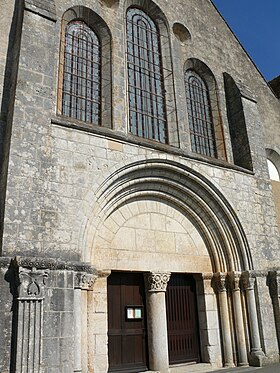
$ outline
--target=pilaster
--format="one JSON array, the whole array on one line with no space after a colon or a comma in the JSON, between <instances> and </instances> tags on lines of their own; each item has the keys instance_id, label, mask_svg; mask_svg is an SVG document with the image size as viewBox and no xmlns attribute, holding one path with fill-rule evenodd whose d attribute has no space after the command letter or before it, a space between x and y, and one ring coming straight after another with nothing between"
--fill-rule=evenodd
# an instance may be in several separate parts
<instances>
[{"instance_id":1,"label":"pilaster","mask_svg":"<svg viewBox=\"0 0 280 373\"><path fill-rule=\"evenodd\" d=\"M87 328L87 301L85 302L83 301L88 299L83 296L83 293L92 290L95 281L97 276L89 273L83 272L76 272L74 279L74 336L75 340L74 357L74 372L83 372L83 365L82 352L82 344L87 345L87 333L84 333L82 329Z\"/></svg>"},{"instance_id":2,"label":"pilaster","mask_svg":"<svg viewBox=\"0 0 280 373\"><path fill-rule=\"evenodd\" d=\"M42 337L43 302L45 295L45 289L46 281L49 275L49 270L38 270L34 268L30 270L19 266L18 278L19 276L18 297L18 316L17 339L16 366L16 372L36 373L40 372Z\"/></svg>"}]
</instances>

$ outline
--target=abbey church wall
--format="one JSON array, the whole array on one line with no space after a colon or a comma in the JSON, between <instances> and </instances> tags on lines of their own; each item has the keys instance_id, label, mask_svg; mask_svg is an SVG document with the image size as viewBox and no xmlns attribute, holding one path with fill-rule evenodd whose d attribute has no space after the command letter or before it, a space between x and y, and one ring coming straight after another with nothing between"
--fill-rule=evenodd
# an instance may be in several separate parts
<instances>
[{"instance_id":1,"label":"abbey church wall","mask_svg":"<svg viewBox=\"0 0 280 373\"><path fill-rule=\"evenodd\" d=\"M22 15L22 31L17 31L16 46L20 46L13 65L17 72L14 97L1 89L2 98L9 98L8 117L1 117L1 127L7 128L4 147L2 188L3 193L3 243L0 261L0 313L4 332L0 339L0 370L4 372L21 367L27 372L107 372L109 364L108 351L108 310L107 279L114 272L154 274L184 273L192 275L196 282L201 362L216 366L245 364L260 365L279 361L279 272L279 219L275 205L279 182L273 182L273 188L268 174L267 158L278 164L280 149L279 127L280 115L279 101L210 1L196 0L166 2L87 0L77 3L71 0L39 1L25 1L24 11L20 6L6 5L7 24L1 22L0 77L1 88L7 85L7 60L12 20L16 18L20 28ZM135 135L131 130L128 92L126 10L133 6L144 9L158 24L166 95L167 143ZM101 120L99 126L64 115L62 97L65 24L81 17L96 31L101 41ZM186 97L185 73L188 69L199 72L208 83L217 148L215 157L193 152ZM155 318L153 298L153 281L149 276L147 296L149 349L154 338L151 320ZM149 369L166 373L166 366L157 368L157 357L150 352ZM26 330L31 323L38 340L37 348ZM259 340L254 341L250 336L257 323ZM236 314L241 315L243 327L237 330ZM233 343L229 352L225 350L227 338ZM252 342L260 353L251 356ZM252 315L259 320L253 326L248 320ZM221 320L224 306L229 320ZM33 356L26 349L28 343L32 344ZM232 337L226 333L227 326L232 332ZM226 291L229 295L229 305L224 295ZM243 340L243 355L239 351Z\"/></svg>"}]
</instances>

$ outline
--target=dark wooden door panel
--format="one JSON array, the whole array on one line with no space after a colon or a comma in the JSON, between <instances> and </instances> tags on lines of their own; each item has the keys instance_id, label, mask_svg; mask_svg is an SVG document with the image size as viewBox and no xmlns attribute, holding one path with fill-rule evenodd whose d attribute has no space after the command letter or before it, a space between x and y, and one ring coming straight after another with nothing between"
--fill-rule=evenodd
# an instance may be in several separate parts
<instances>
[{"instance_id":1,"label":"dark wooden door panel","mask_svg":"<svg viewBox=\"0 0 280 373\"><path fill-rule=\"evenodd\" d=\"M108 279L108 338L109 360L109 372L126 372L128 373L139 372L147 370L147 343L146 322L145 317L146 313L145 306L145 295L143 275L141 274L116 272L111 274ZM126 306L137 306L142 307L142 319L128 319L126 313Z\"/></svg>"},{"instance_id":2,"label":"dark wooden door panel","mask_svg":"<svg viewBox=\"0 0 280 373\"><path fill-rule=\"evenodd\" d=\"M195 281L192 276L180 275L172 275L167 288L166 299L167 316L168 336L169 358L170 364L174 364L192 361L199 361L198 325L197 318L196 296L195 287Z\"/></svg>"}]
</instances>

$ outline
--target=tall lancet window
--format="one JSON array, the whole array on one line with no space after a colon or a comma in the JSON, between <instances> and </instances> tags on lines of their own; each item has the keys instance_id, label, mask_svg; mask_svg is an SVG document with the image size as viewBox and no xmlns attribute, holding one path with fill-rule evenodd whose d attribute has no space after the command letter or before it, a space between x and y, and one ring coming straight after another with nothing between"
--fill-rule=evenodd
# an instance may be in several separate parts
<instances>
[{"instance_id":1,"label":"tall lancet window","mask_svg":"<svg viewBox=\"0 0 280 373\"><path fill-rule=\"evenodd\" d=\"M185 81L187 101L188 118L189 122L191 142L191 147L193 152L212 157L217 157L217 153L212 113L209 95L209 91L207 85L200 75L193 70L187 70L185 74Z\"/></svg>"},{"instance_id":2,"label":"tall lancet window","mask_svg":"<svg viewBox=\"0 0 280 373\"><path fill-rule=\"evenodd\" d=\"M143 11L137 8L130 8L127 13L127 39L128 79L129 101L129 116L130 132L137 136L165 143L167 142L167 126L163 75L162 60L160 46L160 36L155 22Z\"/></svg>"},{"instance_id":3,"label":"tall lancet window","mask_svg":"<svg viewBox=\"0 0 280 373\"><path fill-rule=\"evenodd\" d=\"M66 116L90 123L100 124L101 88L101 69L100 65L101 59L100 44L96 34L87 24L82 21L75 20L71 22L66 26L65 33L64 55L63 74L62 97L62 114Z\"/></svg>"}]
</instances>

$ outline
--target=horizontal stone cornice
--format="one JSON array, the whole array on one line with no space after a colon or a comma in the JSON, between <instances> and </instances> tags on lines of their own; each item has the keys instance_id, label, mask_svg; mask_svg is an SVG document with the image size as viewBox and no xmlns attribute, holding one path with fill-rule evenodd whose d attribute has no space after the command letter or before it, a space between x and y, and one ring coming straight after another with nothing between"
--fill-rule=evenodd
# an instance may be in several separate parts
<instances>
[{"instance_id":1,"label":"horizontal stone cornice","mask_svg":"<svg viewBox=\"0 0 280 373\"><path fill-rule=\"evenodd\" d=\"M11 266L14 267L21 267L29 269L35 268L36 269L62 270L65 270L77 272L82 272L97 275L97 271L95 267L94 267L88 263L80 262L70 262L52 258L30 257L23 257L19 256L14 258L10 257L0 257L0 268L7 268Z\"/></svg>"}]
</instances>

